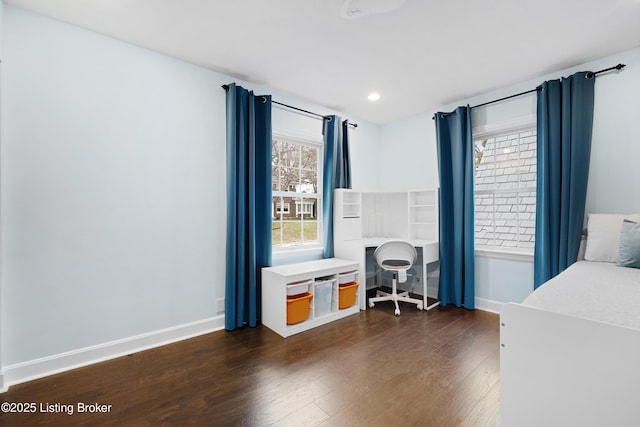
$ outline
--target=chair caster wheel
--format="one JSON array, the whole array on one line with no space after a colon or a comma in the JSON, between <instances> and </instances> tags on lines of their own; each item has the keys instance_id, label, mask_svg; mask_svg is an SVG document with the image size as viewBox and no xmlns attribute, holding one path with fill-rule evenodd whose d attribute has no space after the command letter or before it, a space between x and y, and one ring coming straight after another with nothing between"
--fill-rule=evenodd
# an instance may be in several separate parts
<instances>
[{"instance_id":1,"label":"chair caster wheel","mask_svg":"<svg viewBox=\"0 0 640 427\"><path fill-rule=\"evenodd\" d=\"M395 309L395 315L398 316L400 315L400 311L399 309Z\"/></svg>"},{"instance_id":2,"label":"chair caster wheel","mask_svg":"<svg viewBox=\"0 0 640 427\"><path fill-rule=\"evenodd\" d=\"M423 304L417 304L417 308L418 310L422 310L424 309Z\"/></svg>"},{"instance_id":3,"label":"chair caster wheel","mask_svg":"<svg viewBox=\"0 0 640 427\"><path fill-rule=\"evenodd\" d=\"M374 307L374 303L370 302L369 305L370 308L373 308Z\"/></svg>"}]
</instances>

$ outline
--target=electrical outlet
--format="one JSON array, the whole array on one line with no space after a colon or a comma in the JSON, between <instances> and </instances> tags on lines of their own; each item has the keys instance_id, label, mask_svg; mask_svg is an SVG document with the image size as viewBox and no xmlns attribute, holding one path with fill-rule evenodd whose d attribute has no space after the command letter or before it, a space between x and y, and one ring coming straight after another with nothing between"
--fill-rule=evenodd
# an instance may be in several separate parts
<instances>
[{"instance_id":1,"label":"electrical outlet","mask_svg":"<svg viewBox=\"0 0 640 427\"><path fill-rule=\"evenodd\" d=\"M224 298L220 298L216 300L216 307L218 313L223 312L225 311L225 307Z\"/></svg>"}]
</instances>

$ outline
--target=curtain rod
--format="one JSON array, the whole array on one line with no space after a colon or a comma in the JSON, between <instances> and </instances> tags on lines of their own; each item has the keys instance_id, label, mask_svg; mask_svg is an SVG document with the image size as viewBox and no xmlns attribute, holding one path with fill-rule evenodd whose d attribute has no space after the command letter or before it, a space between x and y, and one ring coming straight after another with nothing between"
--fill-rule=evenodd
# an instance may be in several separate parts
<instances>
[{"instance_id":1,"label":"curtain rod","mask_svg":"<svg viewBox=\"0 0 640 427\"><path fill-rule=\"evenodd\" d=\"M273 100L272 99L272 103L280 105L285 107L291 109L298 111L324 119L328 116L326 116L306 110L293 106L286 104ZM348 125L354 127L352 128L357 128L359 124L355 123L348 122ZM228 85L222 85L222 88L226 91L228 91L229 87Z\"/></svg>"},{"instance_id":2,"label":"curtain rod","mask_svg":"<svg viewBox=\"0 0 640 427\"><path fill-rule=\"evenodd\" d=\"M498 99L479 104L471 107L472 109L488 105L506 100L524 95L530 93L537 92L538 88L525 91L515 94ZM627 65L619 63L617 65L594 72L586 74L588 78L594 77L602 73L614 70L621 70ZM431 118L435 120L435 115Z\"/></svg>"}]
</instances>

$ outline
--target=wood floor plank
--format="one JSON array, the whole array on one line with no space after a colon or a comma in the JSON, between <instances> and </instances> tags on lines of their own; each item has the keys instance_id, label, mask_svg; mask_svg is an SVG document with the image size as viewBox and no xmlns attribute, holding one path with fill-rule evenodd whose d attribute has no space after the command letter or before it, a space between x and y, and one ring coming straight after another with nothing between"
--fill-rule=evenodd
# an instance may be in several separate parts
<instances>
[{"instance_id":1,"label":"wood floor plank","mask_svg":"<svg viewBox=\"0 0 640 427\"><path fill-rule=\"evenodd\" d=\"M28 414L0 414L0 426L91 426L114 425L139 426L175 425L256 426L497 426L499 421L499 320L496 314L448 307L425 312L403 307L401 316L394 316L392 307L379 304L374 308L306 332L284 339L265 327L245 328L232 332L221 331L14 386L0 397L0 401L69 405L75 409L74 414L43 412ZM113 405L109 413L76 413L77 402Z\"/></svg>"}]
</instances>

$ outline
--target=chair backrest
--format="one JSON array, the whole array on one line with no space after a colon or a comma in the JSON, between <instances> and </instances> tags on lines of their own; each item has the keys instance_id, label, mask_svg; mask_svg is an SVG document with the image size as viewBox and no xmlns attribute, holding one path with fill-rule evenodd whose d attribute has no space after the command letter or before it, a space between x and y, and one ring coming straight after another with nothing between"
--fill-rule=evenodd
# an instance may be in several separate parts
<instances>
[{"instance_id":1,"label":"chair backrest","mask_svg":"<svg viewBox=\"0 0 640 427\"><path fill-rule=\"evenodd\" d=\"M408 242L399 240L395 240L385 242L376 248L373 257L375 261L381 268L389 270L407 270L414 264L417 258L417 252L414 246Z\"/></svg>"}]
</instances>

